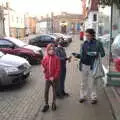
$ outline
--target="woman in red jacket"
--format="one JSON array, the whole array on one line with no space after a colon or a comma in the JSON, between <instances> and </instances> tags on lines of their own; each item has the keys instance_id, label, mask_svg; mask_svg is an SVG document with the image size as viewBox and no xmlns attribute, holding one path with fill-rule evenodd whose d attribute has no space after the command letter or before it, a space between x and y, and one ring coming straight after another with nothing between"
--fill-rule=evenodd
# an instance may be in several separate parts
<instances>
[{"instance_id":1,"label":"woman in red jacket","mask_svg":"<svg viewBox=\"0 0 120 120\"><path fill-rule=\"evenodd\" d=\"M53 97L52 110L55 111L56 109L56 85L58 80L60 76L60 62L59 58L55 55L55 48L54 44L49 44L47 47L47 54L44 58L42 62L42 63L44 70L45 77L46 81L45 88L45 106L43 108L42 112L47 112L49 108L48 100L49 98L49 90L52 85L53 91Z\"/></svg>"}]
</instances>

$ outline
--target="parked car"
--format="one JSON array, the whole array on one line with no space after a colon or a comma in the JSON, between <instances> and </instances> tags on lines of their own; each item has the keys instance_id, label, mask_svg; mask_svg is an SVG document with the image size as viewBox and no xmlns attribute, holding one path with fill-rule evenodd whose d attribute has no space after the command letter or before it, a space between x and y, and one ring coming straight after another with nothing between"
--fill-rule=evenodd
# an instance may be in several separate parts
<instances>
[{"instance_id":1,"label":"parked car","mask_svg":"<svg viewBox=\"0 0 120 120\"><path fill-rule=\"evenodd\" d=\"M63 46L63 47L67 47L69 45L69 41L68 40L63 38L63 36L58 35L55 33L50 33L50 35L57 37L58 42L61 38L62 39L64 43Z\"/></svg>"},{"instance_id":2,"label":"parked car","mask_svg":"<svg viewBox=\"0 0 120 120\"><path fill-rule=\"evenodd\" d=\"M8 37L4 37L6 38L0 38L0 51L4 52L5 53L16 55L24 58L28 60L31 64L41 62L39 61L43 58L43 54L41 48L34 46L26 44L20 40L14 38Z\"/></svg>"},{"instance_id":3,"label":"parked car","mask_svg":"<svg viewBox=\"0 0 120 120\"><path fill-rule=\"evenodd\" d=\"M16 84L21 82L27 78L28 78L30 74L30 70L31 66L27 60L23 58L16 56L8 54L4 54L3 52L0 52L0 85L5 85Z\"/></svg>"},{"instance_id":4,"label":"parked car","mask_svg":"<svg viewBox=\"0 0 120 120\"><path fill-rule=\"evenodd\" d=\"M72 42L72 36L68 35L66 35L59 33L53 33L56 35L63 38L64 40L70 43Z\"/></svg>"},{"instance_id":5,"label":"parked car","mask_svg":"<svg viewBox=\"0 0 120 120\"><path fill-rule=\"evenodd\" d=\"M41 47L45 47L50 43L55 43L53 44L57 45L58 38L52 35L46 34L42 35L38 35L29 40L29 44L32 45L38 46Z\"/></svg>"}]
</instances>

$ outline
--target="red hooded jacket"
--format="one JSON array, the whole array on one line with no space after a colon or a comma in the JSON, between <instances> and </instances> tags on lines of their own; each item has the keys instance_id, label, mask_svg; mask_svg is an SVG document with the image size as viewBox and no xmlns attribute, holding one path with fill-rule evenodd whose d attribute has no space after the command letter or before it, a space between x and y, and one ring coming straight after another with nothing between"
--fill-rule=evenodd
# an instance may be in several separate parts
<instances>
[{"instance_id":1,"label":"red hooded jacket","mask_svg":"<svg viewBox=\"0 0 120 120\"><path fill-rule=\"evenodd\" d=\"M52 77L56 80L59 79L60 75L60 61L59 57L58 57L55 55L48 55L48 54L43 58L42 63L44 70L45 75L45 79L47 80L51 79L49 78ZM48 52L48 47L47 50Z\"/></svg>"}]
</instances>

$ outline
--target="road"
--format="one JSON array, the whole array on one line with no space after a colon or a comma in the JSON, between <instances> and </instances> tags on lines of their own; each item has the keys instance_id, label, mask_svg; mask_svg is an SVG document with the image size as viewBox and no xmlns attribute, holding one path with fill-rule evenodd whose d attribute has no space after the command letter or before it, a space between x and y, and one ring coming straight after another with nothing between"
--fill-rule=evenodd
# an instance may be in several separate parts
<instances>
[{"instance_id":1,"label":"road","mask_svg":"<svg viewBox=\"0 0 120 120\"><path fill-rule=\"evenodd\" d=\"M44 81L45 83L43 76L42 69L39 65L35 66L32 67L32 72L30 77L25 84L24 84L20 86L6 88L5 90L0 92L0 120L114 120L112 114L111 108L107 98L101 85L98 85L99 103L96 105L92 105L87 102L84 104L80 104L79 101L79 92L81 75L78 69L78 64L77 66L78 61L73 60L70 64L67 65L68 70L67 71L66 86L66 90L70 93L70 97L62 100L57 100L58 110L55 112L49 111L49 112L45 114L41 113L41 109L44 104L44 98L43 100L44 90ZM78 37L74 37L73 43L67 48L67 52L69 56L73 51L78 53L80 44L79 39L76 38Z\"/></svg>"}]
</instances>

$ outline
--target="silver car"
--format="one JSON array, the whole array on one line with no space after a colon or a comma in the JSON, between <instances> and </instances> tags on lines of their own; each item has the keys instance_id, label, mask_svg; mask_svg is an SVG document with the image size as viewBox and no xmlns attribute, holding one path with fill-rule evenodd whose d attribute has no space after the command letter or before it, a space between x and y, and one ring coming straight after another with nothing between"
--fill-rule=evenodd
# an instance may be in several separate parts
<instances>
[{"instance_id":1,"label":"silver car","mask_svg":"<svg viewBox=\"0 0 120 120\"><path fill-rule=\"evenodd\" d=\"M23 58L16 56L8 54L3 54L5 53L0 52L0 85L5 85L16 84L21 82L27 78L28 76L29 78L31 66L27 60Z\"/></svg>"}]
</instances>

